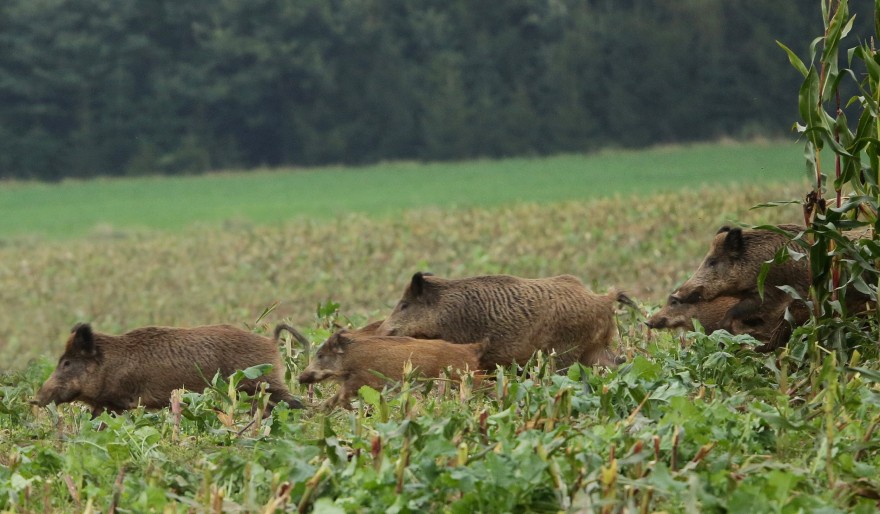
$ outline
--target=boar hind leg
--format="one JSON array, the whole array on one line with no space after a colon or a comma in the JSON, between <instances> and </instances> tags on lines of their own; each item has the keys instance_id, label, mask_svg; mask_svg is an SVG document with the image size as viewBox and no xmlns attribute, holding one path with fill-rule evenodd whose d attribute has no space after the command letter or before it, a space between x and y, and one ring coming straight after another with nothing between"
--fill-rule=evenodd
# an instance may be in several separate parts
<instances>
[{"instance_id":1,"label":"boar hind leg","mask_svg":"<svg viewBox=\"0 0 880 514\"><path fill-rule=\"evenodd\" d=\"M625 361L625 359L606 347L594 347L588 349L584 352L579 360L580 363L591 366L596 365L608 367L613 367Z\"/></svg>"}]
</instances>

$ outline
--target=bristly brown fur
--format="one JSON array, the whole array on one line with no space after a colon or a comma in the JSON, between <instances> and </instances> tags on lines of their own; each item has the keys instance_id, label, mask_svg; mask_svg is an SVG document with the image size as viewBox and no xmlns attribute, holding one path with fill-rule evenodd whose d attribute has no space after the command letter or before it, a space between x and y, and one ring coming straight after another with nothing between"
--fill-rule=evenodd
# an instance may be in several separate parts
<instances>
[{"instance_id":1,"label":"bristly brown fur","mask_svg":"<svg viewBox=\"0 0 880 514\"><path fill-rule=\"evenodd\" d=\"M380 334L442 339L455 343L488 340L488 346L480 365L488 369L514 362L524 364L538 350L557 353L557 366L564 368L576 362L614 366L617 360L610 346L617 332L613 306L616 301L626 302L629 298L615 291L603 296L590 292L577 277L569 275L538 279L527 279L506 275L494 275L455 279L446 279L416 273L394 310L379 328Z\"/></svg>"},{"instance_id":2,"label":"bristly brown fur","mask_svg":"<svg viewBox=\"0 0 880 514\"><path fill-rule=\"evenodd\" d=\"M398 381L403 378L404 366L409 360L413 369L424 377L439 377L447 367L460 371L475 371L479 369L480 358L485 350L485 343L467 344L454 344L440 340L426 340L407 337L375 335L369 331L348 331L342 330L332 335L318 350L312 362L299 377L300 383L315 383L331 378L340 383L339 392L324 405L327 409L342 403L345 407L363 385L367 385L381 391L385 378Z\"/></svg>"},{"instance_id":3,"label":"bristly brown fur","mask_svg":"<svg viewBox=\"0 0 880 514\"><path fill-rule=\"evenodd\" d=\"M151 409L167 406L173 389L184 388L202 390L217 371L226 377L237 370L261 364L272 364L270 375L243 382L241 388L253 394L261 382L267 382L271 402L285 401L292 407L302 407L290 394L283 379L283 364L274 340L227 325L217 325L192 328L145 327L117 336L93 332L88 324L78 324L69 338L57 368L37 393L37 404L44 405L53 402L81 401L91 406L95 415L105 409L119 412L141 405Z\"/></svg>"}]
</instances>

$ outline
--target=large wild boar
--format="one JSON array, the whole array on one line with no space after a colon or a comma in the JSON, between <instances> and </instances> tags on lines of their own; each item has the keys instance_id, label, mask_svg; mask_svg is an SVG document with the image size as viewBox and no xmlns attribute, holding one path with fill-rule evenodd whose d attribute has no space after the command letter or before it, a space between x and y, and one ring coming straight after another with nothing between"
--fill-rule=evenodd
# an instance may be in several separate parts
<instances>
[{"instance_id":1,"label":"large wild boar","mask_svg":"<svg viewBox=\"0 0 880 514\"><path fill-rule=\"evenodd\" d=\"M696 271L673 295L678 300L685 303L695 303L699 301L710 301L721 295L738 295L749 292L757 293L757 281L763 263L773 259L778 250L791 243L791 239L805 228L795 225L778 225L781 229L791 234L785 235L769 230L745 230L724 226L717 233L706 256ZM798 260L790 259L783 263L771 266L764 282L765 298L772 303L789 298L785 292L779 290L777 286L787 285L793 287L802 297L806 297L810 281L808 264L806 258Z\"/></svg>"},{"instance_id":2,"label":"large wild boar","mask_svg":"<svg viewBox=\"0 0 880 514\"><path fill-rule=\"evenodd\" d=\"M610 347L618 329L614 317L614 303L619 302L635 307L634 303L622 293L612 292L606 295L591 293L578 278L568 275L537 279L527 279L504 275L481 276L461 279L444 279L419 272L415 274L395 308L379 328L379 334L446 340L455 343L471 343L475 341L487 341L487 347L480 364L483 369L494 368L497 364L526 363L537 350L556 351L558 367L565 368L576 362L610 366L617 364L617 357Z\"/></svg>"},{"instance_id":3,"label":"large wild boar","mask_svg":"<svg viewBox=\"0 0 880 514\"><path fill-rule=\"evenodd\" d=\"M229 325L202 326L193 328L144 327L116 336L94 332L89 324L77 324L73 329L56 369L37 393L36 404L44 406L52 402L61 403L80 401L92 407L93 417L106 409L117 413L142 405L148 408L160 408L168 405L172 391L179 388L202 390L218 370L224 376L231 375L234 371L261 364L272 364L271 374L241 383L241 389L254 393L262 382L267 382L271 405L283 400L292 408L301 408L302 404L291 396L283 380L283 367L276 341Z\"/></svg>"},{"instance_id":4,"label":"large wild boar","mask_svg":"<svg viewBox=\"0 0 880 514\"><path fill-rule=\"evenodd\" d=\"M454 344L440 340L429 340L395 336L380 336L362 331L350 331L342 330L332 335L318 350L313 360L299 377L300 383L311 384L331 378L338 382L340 387L336 395L326 402L324 407L330 409L341 403L346 407L362 386L367 385L380 390L386 381L374 372L393 380L402 380L405 362L410 361L414 370L426 377L438 377L447 366L459 371L474 371L479 369L479 360L485 348L485 344Z\"/></svg>"}]
</instances>

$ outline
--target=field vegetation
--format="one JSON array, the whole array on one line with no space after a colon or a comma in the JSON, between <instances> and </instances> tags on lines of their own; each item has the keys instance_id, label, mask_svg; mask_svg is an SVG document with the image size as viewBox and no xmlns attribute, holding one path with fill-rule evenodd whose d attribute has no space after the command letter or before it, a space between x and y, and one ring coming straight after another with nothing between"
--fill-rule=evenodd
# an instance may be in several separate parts
<instances>
[{"instance_id":1,"label":"field vegetation","mask_svg":"<svg viewBox=\"0 0 880 514\"><path fill-rule=\"evenodd\" d=\"M227 321L265 334L277 320L293 322L318 344L339 324L360 324L387 314L412 273L420 269L451 277L501 272L533 277L572 272L600 292L613 285L625 289L650 313L697 265L720 224L799 222L800 206L750 210L757 203L800 196L805 186L797 180L787 183L697 187L630 198L620 196L449 208L404 209L382 217L355 212L274 223L204 223L172 231L119 230L78 237L8 239L0 249L1 352L6 370L0 381L0 501L8 511L323 512L875 512L880 491L880 407L876 346L859 347L848 364L811 360L802 346L777 356L754 353L756 342L743 336L647 333L639 315L622 310L618 318L626 364L611 370L576 369L554 374L552 356L539 355L526 367L492 370L483 385L425 382L413 377L381 394L365 388L353 411L323 412L313 406L332 395L335 386L319 384L311 394L294 380L307 361L298 345L282 344L291 391L311 405L303 412L279 407L268 419L254 418L249 403L264 401L237 394L227 386L243 376L216 377L211 388L179 395L181 416L168 409L89 419L87 408L74 404L37 408L26 404L53 367L67 331L75 321L90 320L97 330L116 333L145 324L187 325Z\"/></svg>"},{"instance_id":2,"label":"field vegetation","mask_svg":"<svg viewBox=\"0 0 880 514\"><path fill-rule=\"evenodd\" d=\"M399 199L389 205L361 204L320 216L282 216L271 225L238 213L217 192L187 197L190 219L176 213L145 231L120 214L121 225L95 231L95 210L69 208L84 215L72 225L38 229L29 238L8 231L0 248L0 348L5 370L0 377L0 503L8 512L569 512L868 513L880 510L880 365L876 308L855 319L845 313L846 293L853 288L876 302L880 185L880 126L877 121L880 75L876 49L863 44L847 53L849 65L866 72L841 71L836 50L851 26L847 2L821 2L826 31L805 62L784 46L804 80L798 104L812 191L800 181L749 183L747 172L730 174L741 181L699 186L700 173L678 175L690 186L673 185L676 174L663 173L660 188L650 189L652 165L630 166L625 180L610 168L591 175L566 173L561 161L508 161L491 173L469 173L466 166L413 183L420 171L394 165L378 182L323 183L333 193L326 203L316 183L295 193L333 206L361 196ZM277 321L292 322L317 344L338 328L384 317L416 269L453 277L491 273L543 276L572 272L598 291L619 286L640 301L641 312L620 311L618 346L627 361L610 369L557 368L555 355L537 354L527 363L442 380L424 380L413 374L382 391L362 387L353 410L324 410L317 406L333 392L333 384L304 388L294 379L310 360L307 351L282 341L285 380L308 407L295 411L281 405L264 418L267 396L237 393L236 384L266 371L264 365L207 380L203 390L173 392L168 408L91 416L81 404L30 406L29 401L51 370L65 332L75 321L91 321L98 330L116 333L147 324L189 325L227 321L266 334ZM641 322L697 264L719 224L735 222L767 225L805 222L807 227L775 259L810 258L810 321L772 354L755 352L756 340L724 333L648 333ZM16 198L65 192L76 197L93 184L74 183L43 189L34 184L6 185ZM85 201L99 208L102 198L116 198L103 215L138 211L135 195L85 194ZM130 187L165 210L176 201L146 183L105 182L97 187ZM224 191L244 194L248 184L233 176L175 185L208 189L229 178ZM615 196L571 193L576 182L593 192L606 190L601 177L624 183ZM453 194L452 179L471 194L453 206L421 199ZM839 90L844 79L861 92L843 113ZM535 167L522 176L500 170L533 166L550 171L535 181ZM234 216L219 224L212 203L223 205ZM750 210L751 205L790 198L771 209ZM174 217L197 222L183 227L162 225ZM268 176L314 180L319 173ZM864 229L860 238L843 237L845 229ZM538 187L562 178L560 189ZM352 179L352 171L324 171Z\"/></svg>"},{"instance_id":3,"label":"field vegetation","mask_svg":"<svg viewBox=\"0 0 880 514\"><path fill-rule=\"evenodd\" d=\"M158 176L126 179L70 180L59 183L0 181L0 205L4 205L4 216L0 216L0 239L69 238L73 236L118 236L153 230L178 231L198 222L206 224L252 223L278 226L281 222L298 219L330 220L351 213L390 217L406 209L433 207L476 207L499 206L517 202L552 202L601 198L643 196L705 185L715 187L736 187L740 184L792 183L807 176L797 148L794 142L780 140L659 147L643 151L606 150L595 154L436 163L399 162L359 167L335 167L267 170L178 177Z\"/></svg>"},{"instance_id":4,"label":"field vegetation","mask_svg":"<svg viewBox=\"0 0 880 514\"><path fill-rule=\"evenodd\" d=\"M636 201L619 196L543 203L525 202L485 207L403 209L393 215L373 217L354 212L324 219L306 218L266 225L247 222L201 223L175 231L145 231L120 229L71 238L52 239L38 238L10 239L0 249L0 305L9 315L0 318L0 346L6 367L21 367L31 358L56 352L65 332L77 321L92 321L99 330L116 333L141 325L188 325L228 322L250 325L266 308L276 306L270 320L285 319L303 327L314 323L317 304L338 302L342 313L356 321L376 319L390 311L410 276L421 269L451 278L496 272L535 277L573 273L597 291L619 286L647 306L656 305L697 266L718 226L737 222L752 223L797 222L801 216L798 207L756 210L748 208L767 199L786 199L803 189L795 184L724 186L709 186L641 197Z\"/></svg>"}]
</instances>

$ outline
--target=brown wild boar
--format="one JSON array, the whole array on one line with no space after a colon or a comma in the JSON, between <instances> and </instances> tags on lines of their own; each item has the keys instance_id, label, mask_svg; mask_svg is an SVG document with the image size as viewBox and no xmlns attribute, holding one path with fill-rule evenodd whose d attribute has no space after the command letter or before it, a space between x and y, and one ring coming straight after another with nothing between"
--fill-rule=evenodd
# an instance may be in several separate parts
<instances>
[{"instance_id":1,"label":"brown wild boar","mask_svg":"<svg viewBox=\"0 0 880 514\"><path fill-rule=\"evenodd\" d=\"M617 363L617 357L610 347L617 332L613 305L615 301L635 307L634 303L622 293L612 292L606 295L591 293L578 278L568 275L537 279L527 279L504 275L481 276L461 279L444 279L419 272L415 274L395 308L379 328L380 334L444 340L454 343L470 343L476 341L487 341L487 348L479 364L482 369L494 368L497 364L526 363L537 350L556 351L558 367L564 368L578 362L588 365L596 364L610 366Z\"/></svg>"},{"instance_id":2,"label":"brown wild boar","mask_svg":"<svg viewBox=\"0 0 880 514\"><path fill-rule=\"evenodd\" d=\"M779 228L792 235L785 235L769 230L745 230L724 226L717 233L706 256L696 271L672 296L684 303L695 303L699 301L710 301L721 295L738 295L754 292L757 296L757 281L763 263L773 259L778 250L791 243L791 239L805 228L795 225L779 225ZM765 301L769 300L771 304L791 298L785 293L776 286L789 285L802 297L806 298L810 281L807 259L796 260L790 259L783 263L771 266L764 283Z\"/></svg>"},{"instance_id":3,"label":"brown wild boar","mask_svg":"<svg viewBox=\"0 0 880 514\"><path fill-rule=\"evenodd\" d=\"M722 323L729 310L740 302L740 298L729 296L720 296L708 302L684 303L671 295L666 304L646 322L647 326L652 329L673 329L694 330L693 320L696 319L701 324L707 334L722 329Z\"/></svg>"},{"instance_id":4,"label":"brown wild boar","mask_svg":"<svg viewBox=\"0 0 880 514\"><path fill-rule=\"evenodd\" d=\"M271 405L285 400L291 408L301 408L302 404L291 396L283 380L283 366L276 341L229 325L215 325L190 328L154 327L139 328L118 336L94 332L89 324L77 324L73 329L56 369L38 392L35 403L44 406L52 402L61 403L80 401L92 407L93 417L106 409L117 413L142 405L148 408L161 408L168 405L172 391L179 388L202 390L218 370L224 376L231 375L234 371L261 364L272 364L271 374L241 383L242 390L254 393L261 382L267 382Z\"/></svg>"},{"instance_id":5,"label":"brown wild boar","mask_svg":"<svg viewBox=\"0 0 880 514\"><path fill-rule=\"evenodd\" d=\"M332 335L318 350L315 357L299 378L299 383L310 384L331 378L338 382L340 387L337 393L323 405L328 410L340 404L348 408L351 400L362 386L367 385L381 391L385 380L373 372L377 372L388 379L399 380L403 379L404 366L407 361L411 362L413 370L426 377L439 377L444 369L450 367L455 371L474 371L479 369L479 360L485 348L485 344L454 344L440 340L428 340L394 336L383 336L342 330Z\"/></svg>"},{"instance_id":6,"label":"brown wild boar","mask_svg":"<svg viewBox=\"0 0 880 514\"><path fill-rule=\"evenodd\" d=\"M746 333L752 334L755 338L768 343L758 349L765 352L784 344L791 332L790 324L784 319L787 308L796 313L797 322L802 323L807 319L805 303L795 300L778 286L790 286L802 298L806 298L810 286L809 267L806 257L799 260L790 259L781 264L771 265L764 282L764 297L759 296L757 284L759 274L764 263L773 259L778 251L786 245L796 249L791 239L805 229L800 225L778 225L787 235L765 229L745 230L724 226L717 233L705 258L697 270L670 298L682 303L695 304L710 302L721 296L732 296L741 299L734 308L729 309L721 326L734 334L744 326L752 326Z\"/></svg>"},{"instance_id":7,"label":"brown wild boar","mask_svg":"<svg viewBox=\"0 0 880 514\"><path fill-rule=\"evenodd\" d=\"M761 313L752 313L748 316L739 314L738 307L743 301L741 297L729 296L720 296L710 301L702 301L695 303L682 303L674 297L670 296L666 305L651 317L646 323L650 329L687 330L694 330L693 320L697 319L707 335L719 330L725 330L734 335L747 334L760 341L766 342L770 340L777 327L773 320L778 317L778 312L766 313L767 320Z\"/></svg>"}]
</instances>

